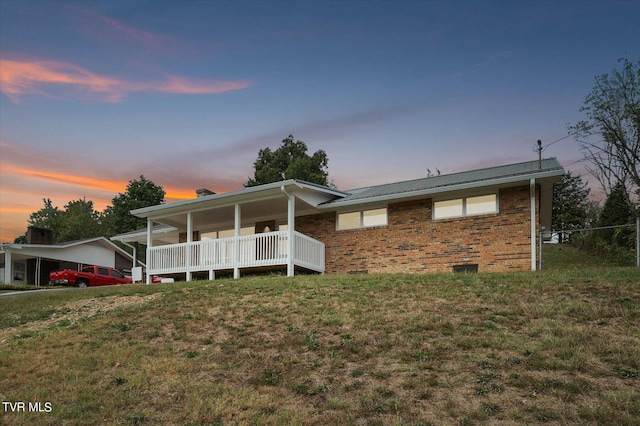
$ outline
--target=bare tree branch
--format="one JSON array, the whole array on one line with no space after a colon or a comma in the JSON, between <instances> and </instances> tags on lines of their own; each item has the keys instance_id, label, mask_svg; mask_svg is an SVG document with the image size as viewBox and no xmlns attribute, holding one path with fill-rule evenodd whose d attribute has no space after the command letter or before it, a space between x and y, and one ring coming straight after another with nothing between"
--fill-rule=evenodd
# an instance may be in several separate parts
<instances>
[{"instance_id":1,"label":"bare tree branch","mask_svg":"<svg viewBox=\"0 0 640 426\"><path fill-rule=\"evenodd\" d=\"M605 193L610 194L615 185L622 184L626 189L627 199L634 204L640 204L640 59L635 64L626 59L620 59L622 70L614 69L611 75L606 74L596 77L593 89L586 97L580 110L586 113L587 120L568 126L583 152L584 159L590 163L587 169L603 187Z\"/></svg>"}]
</instances>

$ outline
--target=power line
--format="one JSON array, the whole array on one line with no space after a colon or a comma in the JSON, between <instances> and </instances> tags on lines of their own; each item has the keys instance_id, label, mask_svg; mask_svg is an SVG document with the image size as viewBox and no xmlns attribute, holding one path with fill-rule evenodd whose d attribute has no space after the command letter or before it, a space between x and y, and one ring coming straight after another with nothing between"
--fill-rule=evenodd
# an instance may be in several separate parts
<instances>
[{"instance_id":1,"label":"power line","mask_svg":"<svg viewBox=\"0 0 640 426\"><path fill-rule=\"evenodd\" d=\"M573 136L579 132L577 131L573 132L572 132L565 136L539 147L537 142L533 145L532 150L534 152L538 152L540 149L540 152L544 152L550 146L561 141Z\"/></svg>"}]
</instances>

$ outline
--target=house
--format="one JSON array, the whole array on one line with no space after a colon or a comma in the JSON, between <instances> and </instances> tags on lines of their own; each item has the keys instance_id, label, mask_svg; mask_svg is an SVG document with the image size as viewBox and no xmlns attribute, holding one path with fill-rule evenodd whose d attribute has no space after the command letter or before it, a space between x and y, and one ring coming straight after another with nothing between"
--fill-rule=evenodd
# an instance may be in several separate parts
<instances>
[{"instance_id":1,"label":"house","mask_svg":"<svg viewBox=\"0 0 640 426\"><path fill-rule=\"evenodd\" d=\"M535 270L538 236L542 225L550 230L553 181L558 181L565 171L555 158L519 163L344 191L297 180L287 180L222 194L206 192L194 199L133 210L132 214L147 219L147 229L114 237L123 242L137 241L147 244L147 279L154 274L176 275L187 280L197 277L215 278L217 273L232 273L236 278L246 271L280 268L291 276L297 271L328 273L420 273L450 271L484 271Z\"/></svg>"},{"instance_id":2,"label":"house","mask_svg":"<svg viewBox=\"0 0 640 426\"><path fill-rule=\"evenodd\" d=\"M70 269L79 270L84 265L98 265L121 269L130 268L133 263L133 257L114 243L103 237L99 237L54 244L51 231L30 226L27 231L27 244L17 244L5 243L0 246L0 280L5 283L47 285L50 271L61 269Z\"/></svg>"}]
</instances>

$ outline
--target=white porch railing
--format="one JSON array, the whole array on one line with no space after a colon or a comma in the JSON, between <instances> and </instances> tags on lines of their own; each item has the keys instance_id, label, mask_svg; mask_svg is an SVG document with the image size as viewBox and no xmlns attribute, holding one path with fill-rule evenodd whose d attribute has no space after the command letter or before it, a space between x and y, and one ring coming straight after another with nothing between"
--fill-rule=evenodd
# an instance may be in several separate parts
<instances>
[{"instance_id":1,"label":"white porch railing","mask_svg":"<svg viewBox=\"0 0 640 426\"><path fill-rule=\"evenodd\" d=\"M245 236L199 241L152 247L147 249L147 263L148 273L152 275L203 271L211 271L266 266L287 265L289 256L288 231L279 231ZM319 272L325 272L324 244L298 232L294 231L294 253L293 264Z\"/></svg>"}]
</instances>

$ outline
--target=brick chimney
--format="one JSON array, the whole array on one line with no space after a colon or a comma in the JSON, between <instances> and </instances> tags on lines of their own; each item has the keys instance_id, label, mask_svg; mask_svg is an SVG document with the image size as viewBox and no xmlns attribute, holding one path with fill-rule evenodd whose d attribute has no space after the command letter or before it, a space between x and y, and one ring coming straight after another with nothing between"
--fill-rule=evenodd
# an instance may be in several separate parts
<instances>
[{"instance_id":1,"label":"brick chimney","mask_svg":"<svg viewBox=\"0 0 640 426\"><path fill-rule=\"evenodd\" d=\"M196 192L198 198L210 195L214 195L216 193L206 188L200 188L202 189L197 189Z\"/></svg>"},{"instance_id":2,"label":"brick chimney","mask_svg":"<svg viewBox=\"0 0 640 426\"><path fill-rule=\"evenodd\" d=\"M51 230L30 226L27 230L27 244L49 245L53 244L53 234Z\"/></svg>"}]
</instances>

